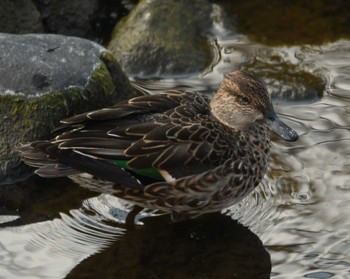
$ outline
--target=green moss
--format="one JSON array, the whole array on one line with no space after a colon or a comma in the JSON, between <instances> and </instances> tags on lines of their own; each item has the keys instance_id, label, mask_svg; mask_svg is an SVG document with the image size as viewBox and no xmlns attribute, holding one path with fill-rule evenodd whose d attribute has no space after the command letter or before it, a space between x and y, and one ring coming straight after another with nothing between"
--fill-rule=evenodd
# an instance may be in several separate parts
<instances>
[{"instance_id":1,"label":"green moss","mask_svg":"<svg viewBox=\"0 0 350 279\"><path fill-rule=\"evenodd\" d=\"M19 155L14 148L20 144L41 139L47 139L52 138L51 130L60 124L60 120L69 116L91 110L113 105L116 102L120 100L111 76L105 64L101 63L94 71L85 89L73 87L61 92L55 92L36 98L32 98L28 99L18 94L14 96L8 95L0 95L0 109L1 113L0 122L0 149L1 155L0 166L0 170L11 169L19 164ZM128 89L130 86L127 80L123 80L126 84ZM127 89L121 88L122 91ZM127 91L131 94L133 92Z\"/></svg>"},{"instance_id":2,"label":"green moss","mask_svg":"<svg viewBox=\"0 0 350 279\"><path fill-rule=\"evenodd\" d=\"M57 92L45 95L39 98L26 99L21 96L0 96L0 109L7 119L13 120L12 129L19 130L31 130L35 128L36 132L43 135L39 138L44 138L49 134L39 128L49 131L59 124L60 119L67 117L73 114L82 112L86 110L108 105L106 101L108 96L113 89L111 81L107 79L106 74L97 69L93 76L86 90L78 88L70 88L63 92ZM5 128L6 124L1 130Z\"/></svg>"},{"instance_id":3,"label":"green moss","mask_svg":"<svg viewBox=\"0 0 350 279\"><path fill-rule=\"evenodd\" d=\"M173 0L164 2L160 0L150 1L145 0L140 2L136 8L123 20L116 27L112 36L113 39L109 45L109 49L118 57L119 61L128 72L143 72L150 73L154 72L175 73L181 73L195 71L201 71L211 64L214 56L212 46L207 36L212 24L210 18L211 6L206 0L178 1Z\"/></svg>"}]
</instances>

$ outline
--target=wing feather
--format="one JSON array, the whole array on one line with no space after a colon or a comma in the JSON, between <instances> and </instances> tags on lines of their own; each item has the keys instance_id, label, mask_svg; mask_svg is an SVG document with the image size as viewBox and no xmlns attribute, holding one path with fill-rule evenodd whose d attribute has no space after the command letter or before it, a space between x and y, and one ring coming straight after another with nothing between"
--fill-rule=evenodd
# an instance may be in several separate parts
<instances>
[{"instance_id":1,"label":"wing feather","mask_svg":"<svg viewBox=\"0 0 350 279\"><path fill-rule=\"evenodd\" d=\"M230 155L227 146L231 145L232 135L228 136L221 132L225 128L211 118L209 108L209 98L199 94L188 92L170 91L159 95L154 95L137 97L109 108L82 114L63 120L63 126L57 129L61 134L51 143L38 143L34 149L44 150L47 155L36 155L28 151L26 160L30 161L32 165L41 165L41 172L49 176L54 176L55 170L64 173L76 171L86 172L112 181L122 174L120 169L110 160L127 160L129 168L140 169L152 167L167 171L178 178L183 172L187 175L205 171L226 160ZM131 187L136 187L135 179L126 177L124 182ZM41 162L51 159L50 166L44 167Z\"/></svg>"}]
</instances>

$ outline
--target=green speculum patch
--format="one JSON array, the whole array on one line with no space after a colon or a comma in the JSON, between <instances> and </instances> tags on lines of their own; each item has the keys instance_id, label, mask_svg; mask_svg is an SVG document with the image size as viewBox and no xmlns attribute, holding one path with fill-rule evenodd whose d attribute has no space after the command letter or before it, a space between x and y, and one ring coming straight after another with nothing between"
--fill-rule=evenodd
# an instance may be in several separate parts
<instances>
[{"instance_id":1,"label":"green speculum patch","mask_svg":"<svg viewBox=\"0 0 350 279\"><path fill-rule=\"evenodd\" d=\"M164 179L157 169L152 168L134 169L130 169L127 164L127 161L125 160L114 160L114 164L115 163L120 167L130 172L140 176L147 177L157 180L164 181Z\"/></svg>"}]
</instances>

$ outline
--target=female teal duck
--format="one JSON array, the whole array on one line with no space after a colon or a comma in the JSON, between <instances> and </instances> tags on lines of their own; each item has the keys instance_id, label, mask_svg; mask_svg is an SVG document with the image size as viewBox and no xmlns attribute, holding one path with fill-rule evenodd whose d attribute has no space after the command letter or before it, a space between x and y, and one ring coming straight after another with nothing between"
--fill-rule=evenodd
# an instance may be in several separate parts
<instances>
[{"instance_id":1,"label":"female teal duck","mask_svg":"<svg viewBox=\"0 0 350 279\"><path fill-rule=\"evenodd\" d=\"M112 107L82 114L63 120L64 125L57 129L61 134L52 141L41 141L29 143L19 148L25 163L38 168L35 173L44 177L57 177L68 176L83 186L93 190L111 194L132 202L140 206L172 213L173 219L191 218L205 213L219 211L239 201L252 191L260 182L267 170L270 151L269 128L288 141L295 141L298 137L297 133L278 119L264 84L254 76L244 71L235 71L226 76L211 101L207 96L195 92L181 91L169 91L156 95L138 97L119 103Z\"/></svg>"}]
</instances>

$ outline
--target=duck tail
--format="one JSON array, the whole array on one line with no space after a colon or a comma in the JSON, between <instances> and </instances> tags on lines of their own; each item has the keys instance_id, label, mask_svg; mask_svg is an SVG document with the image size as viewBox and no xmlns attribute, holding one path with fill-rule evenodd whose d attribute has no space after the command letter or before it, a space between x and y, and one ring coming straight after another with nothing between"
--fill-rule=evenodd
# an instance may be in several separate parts
<instances>
[{"instance_id":1,"label":"duck tail","mask_svg":"<svg viewBox=\"0 0 350 279\"><path fill-rule=\"evenodd\" d=\"M30 143L21 145L16 148L21 155L23 163L24 162L28 165L38 169L34 172L39 176L48 178L59 177L64 177L75 174L80 173L80 172L73 168L61 163L57 158L53 155L55 150L59 147L55 144L48 141L37 141Z\"/></svg>"}]
</instances>

